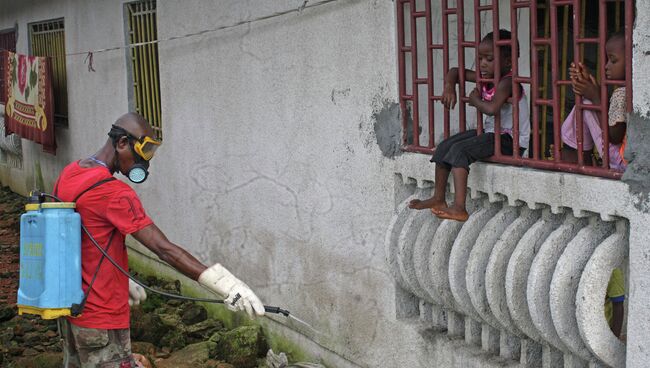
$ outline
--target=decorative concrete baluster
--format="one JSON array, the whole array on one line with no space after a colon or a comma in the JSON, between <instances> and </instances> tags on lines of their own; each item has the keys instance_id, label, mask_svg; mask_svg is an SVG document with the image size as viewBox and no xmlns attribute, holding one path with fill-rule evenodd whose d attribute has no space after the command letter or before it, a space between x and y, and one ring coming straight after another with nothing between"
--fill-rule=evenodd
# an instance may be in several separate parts
<instances>
[{"instance_id":1,"label":"decorative concrete baluster","mask_svg":"<svg viewBox=\"0 0 650 368\"><path fill-rule=\"evenodd\" d=\"M557 368L564 367L564 356L562 352L554 347L548 344L544 344L542 348L542 368Z\"/></svg>"},{"instance_id":2,"label":"decorative concrete baluster","mask_svg":"<svg viewBox=\"0 0 650 368\"><path fill-rule=\"evenodd\" d=\"M422 215L426 217L415 241L412 258L415 275L415 280L405 280L410 284L414 284L414 287L423 294L423 299L431 303L427 313L430 314L431 324L435 329L443 329L447 328L447 313L443 307L445 305L440 299L440 294L436 293L431 293L430 282L430 275L429 260L434 242L434 237L442 221L436 217L428 210L422 210ZM443 280L448 280L446 273ZM448 293L451 299L450 290Z\"/></svg>"},{"instance_id":3,"label":"decorative concrete baluster","mask_svg":"<svg viewBox=\"0 0 650 368\"><path fill-rule=\"evenodd\" d=\"M589 218L589 225L580 230L576 235L567 245L557 262L550 286L549 298L551 314L555 329L563 343L575 354L586 361L595 359L584 343L580 335L576 318L576 295L580 279L585 266L596 248L603 240L613 232L614 228L612 223L604 222L594 216ZM599 293L601 297L605 294Z\"/></svg>"},{"instance_id":4,"label":"decorative concrete baluster","mask_svg":"<svg viewBox=\"0 0 650 368\"><path fill-rule=\"evenodd\" d=\"M397 283L404 288L408 288L408 285L402 277L398 262L398 254L399 250L398 245L398 240L405 223L413 212L408 206L409 201L419 198L419 190L418 193L408 197L401 203L397 207L389 225L386 234L384 244L387 263L392 276L393 276Z\"/></svg>"},{"instance_id":5,"label":"decorative concrete baluster","mask_svg":"<svg viewBox=\"0 0 650 368\"><path fill-rule=\"evenodd\" d=\"M419 318L419 300L412 293L409 289L409 286L402 276L398 261L398 255L399 249L398 244L398 240L405 223L414 211L408 207L408 203L412 200L420 197L425 189L418 189L416 193L406 198L403 202L398 205L389 225L385 236L384 243L385 255L388 268L396 283L395 287L396 309L397 318Z\"/></svg>"},{"instance_id":6,"label":"decorative concrete baluster","mask_svg":"<svg viewBox=\"0 0 650 368\"><path fill-rule=\"evenodd\" d=\"M506 236L505 232L511 223L517 219L519 212L518 208L507 205L504 205L497 214L488 221L479 234L473 247L470 252L465 273L467 289L472 305L484 321L488 323L493 327L497 329L506 329L492 313L487 300L486 291L486 271L489 258L496 243L502 236ZM496 287L503 288L503 284Z\"/></svg>"},{"instance_id":7,"label":"decorative concrete baluster","mask_svg":"<svg viewBox=\"0 0 650 368\"><path fill-rule=\"evenodd\" d=\"M435 232L428 255L428 274L423 274L419 280L431 298L435 300L440 304L451 310L460 311L459 307L456 305L449 283L449 258L453 244L459 232L463 225L463 223L455 221L442 221Z\"/></svg>"},{"instance_id":8,"label":"decorative concrete baluster","mask_svg":"<svg viewBox=\"0 0 650 368\"><path fill-rule=\"evenodd\" d=\"M424 309L427 318L422 320L427 323L427 324L437 330L442 331L446 330L448 327L448 313L442 306L424 302L428 308ZM421 305L421 312L423 309Z\"/></svg>"},{"instance_id":9,"label":"decorative concrete baluster","mask_svg":"<svg viewBox=\"0 0 650 368\"><path fill-rule=\"evenodd\" d=\"M465 316L465 320L464 324L465 328L465 342L471 345L475 345L481 347L483 338L482 333L483 332L482 323L468 316Z\"/></svg>"},{"instance_id":10,"label":"decorative concrete baluster","mask_svg":"<svg viewBox=\"0 0 650 368\"><path fill-rule=\"evenodd\" d=\"M415 273L415 266L413 256L414 250L418 236L422 229L425 222L432 222L436 225L440 220L434 219L430 211L426 210L419 210L409 209L410 211L398 237L397 256L397 261L402 278L406 284L407 289L420 298L428 300L428 294L420 286ZM423 190L419 190L415 193L421 192Z\"/></svg>"},{"instance_id":11,"label":"decorative concrete baluster","mask_svg":"<svg viewBox=\"0 0 650 368\"><path fill-rule=\"evenodd\" d=\"M549 343L564 352L569 350L560 339L555 329L550 311L549 294L551 282L557 262L566 246L587 223L587 219L579 219L568 213L562 224L548 236L539 249L531 265L527 283L526 298L532 322L542 338Z\"/></svg>"},{"instance_id":12,"label":"decorative concrete baluster","mask_svg":"<svg viewBox=\"0 0 650 368\"><path fill-rule=\"evenodd\" d=\"M526 232L537 222L541 215L541 210L533 210L527 207L523 207L520 212L519 217L507 227L495 245L489 257L485 273L486 297L492 313L504 328L512 334L523 337L525 336L513 322L508 308L506 294L506 275L508 263L517 245Z\"/></svg>"},{"instance_id":13,"label":"decorative concrete baluster","mask_svg":"<svg viewBox=\"0 0 650 368\"><path fill-rule=\"evenodd\" d=\"M420 312L420 321L427 326L433 327L434 330L441 331L445 331L447 328L447 313L441 306L429 303L423 300L420 300L419 308Z\"/></svg>"},{"instance_id":14,"label":"decorative concrete baluster","mask_svg":"<svg viewBox=\"0 0 650 368\"><path fill-rule=\"evenodd\" d=\"M488 323L482 323L481 328L482 328L481 335L481 346L483 350L492 354L497 355L499 354L500 340L501 332L497 329L496 329Z\"/></svg>"},{"instance_id":15,"label":"decorative concrete baluster","mask_svg":"<svg viewBox=\"0 0 650 368\"><path fill-rule=\"evenodd\" d=\"M572 353L564 353L563 357L564 363L564 368L588 368L589 366L589 362L583 359L579 356Z\"/></svg>"},{"instance_id":16,"label":"decorative concrete baluster","mask_svg":"<svg viewBox=\"0 0 650 368\"><path fill-rule=\"evenodd\" d=\"M590 361L588 365L588 368L608 368L612 367L608 365L596 360L592 360L594 361Z\"/></svg>"},{"instance_id":17,"label":"decorative concrete baluster","mask_svg":"<svg viewBox=\"0 0 650 368\"><path fill-rule=\"evenodd\" d=\"M531 339L521 339L520 342L521 348L520 361L521 367L534 368L542 367L543 358L542 357L542 345L538 343Z\"/></svg>"},{"instance_id":18,"label":"decorative concrete baluster","mask_svg":"<svg viewBox=\"0 0 650 368\"><path fill-rule=\"evenodd\" d=\"M427 299L447 309L458 310L449 286L448 266L449 262L449 257L453 243L464 223L453 221L441 221L428 212L433 220L425 222L417 238L413 256L418 283L427 295ZM468 200L467 209L470 214L474 213L482 200Z\"/></svg>"},{"instance_id":19,"label":"decorative concrete baluster","mask_svg":"<svg viewBox=\"0 0 650 368\"><path fill-rule=\"evenodd\" d=\"M480 321L482 319L472 305L467 288L466 279L466 271L469 255L476 242L479 234L488 222L498 211L503 203L496 204L490 203L489 200L484 200L483 207L469 217L460 230L452 247L449 259L449 281L451 290L457 305L466 315Z\"/></svg>"},{"instance_id":20,"label":"decorative concrete baluster","mask_svg":"<svg viewBox=\"0 0 650 368\"><path fill-rule=\"evenodd\" d=\"M430 273L429 262L436 233L442 221L436 217L428 210L424 210L423 212L428 218L422 226L414 245L413 254L413 261L416 281L419 288L423 291L425 295L424 299L432 303L440 305L444 305L441 301L437 293L432 293L429 285Z\"/></svg>"},{"instance_id":21,"label":"decorative concrete baluster","mask_svg":"<svg viewBox=\"0 0 650 368\"><path fill-rule=\"evenodd\" d=\"M581 276L576 298L578 300L576 314L580 335L586 346L595 356L608 365L616 368L625 366L626 352L625 346L612 332L604 316L604 308L603 297L608 285L612 270L623 265L628 251L628 241L627 236L628 230L626 221L620 219L616 225L616 232L603 241L596 249L587 263Z\"/></svg>"},{"instance_id":22,"label":"decorative concrete baluster","mask_svg":"<svg viewBox=\"0 0 650 368\"><path fill-rule=\"evenodd\" d=\"M447 333L449 337L454 338L463 338L465 335L465 317L462 315L454 311L447 311Z\"/></svg>"},{"instance_id":23,"label":"decorative concrete baluster","mask_svg":"<svg viewBox=\"0 0 650 368\"><path fill-rule=\"evenodd\" d=\"M530 268L536 253L549 235L559 227L562 221L563 217L558 215L552 214L550 209L547 208L542 211L541 217L522 237L513 251L507 266L505 284L506 300L510 316L515 326L528 337L539 342L543 341L539 333L533 324L530 315L526 296L528 279Z\"/></svg>"},{"instance_id":24,"label":"decorative concrete baluster","mask_svg":"<svg viewBox=\"0 0 650 368\"><path fill-rule=\"evenodd\" d=\"M521 354L521 340L519 337L515 336L504 330L500 331L499 347L498 354L502 357L507 359L516 360L520 360Z\"/></svg>"}]
</instances>

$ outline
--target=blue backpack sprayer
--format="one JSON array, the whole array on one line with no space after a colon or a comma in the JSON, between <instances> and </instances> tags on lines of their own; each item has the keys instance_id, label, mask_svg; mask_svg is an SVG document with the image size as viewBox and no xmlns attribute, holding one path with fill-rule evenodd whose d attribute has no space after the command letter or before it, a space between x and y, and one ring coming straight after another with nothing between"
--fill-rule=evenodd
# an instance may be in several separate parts
<instances>
[{"instance_id":1,"label":"blue backpack sprayer","mask_svg":"<svg viewBox=\"0 0 650 368\"><path fill-rule=\"evenodd\" d=\"M112 240L112 234L106 247L100 246L81 221L80 215L75 210L75 203L85 192L116 178L109 178L96 183L82 192L71 202L62 202L57 196L36 191L32 192L25 213L21 215L20 230L20 271L17 304L19 315L25 313L38 315L45 319L53 319L64 316L77 316L81 314L100 266L105 258L121 272L146 290L171 298L194 301L217 303L224 303L224 300L201 298L194 298L172 294L153 289L133 277L116 263L106 252ZM82 230L101 253L102 257L86 292L82 291L81 264L81 244ZM265 312L280 314L290 317L289 311L273 306L265 306ZM57 202L47 202L46 198L52 198Z\"/></svg>"}]
</instances>

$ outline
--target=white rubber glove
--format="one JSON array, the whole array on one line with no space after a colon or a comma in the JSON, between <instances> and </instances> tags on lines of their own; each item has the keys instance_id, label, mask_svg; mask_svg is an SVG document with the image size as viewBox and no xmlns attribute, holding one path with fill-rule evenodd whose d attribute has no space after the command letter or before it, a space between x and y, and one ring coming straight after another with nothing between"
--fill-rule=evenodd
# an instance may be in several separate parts
<instances>
[{"instance_id":1,"label":"white rubber glove","mask_svg":"<svg viewBox=\"0 0 650 368\"><path fill-rule=\"evenodd\" d=\"M129 279L129 305L131 306L138 305L146 299L147 295L143 287L134 282L133 280Z\"/></svg>"},{"instance_id":2,"label":"white rubber glove","mask_svg":"<svg viewBox=\"0 0 650 368\"><path fill-rule=\"evenodd\" d=\"M265 314L265 310L264 306L258 297L253 292L250 287L230 273L226 268L217 263L204 271L198 278L199 283L220 294L226 296L224 303L227 308L233 311L238 311L245 310L250 317L261 316Z\"/></svg>"}]
</instances>

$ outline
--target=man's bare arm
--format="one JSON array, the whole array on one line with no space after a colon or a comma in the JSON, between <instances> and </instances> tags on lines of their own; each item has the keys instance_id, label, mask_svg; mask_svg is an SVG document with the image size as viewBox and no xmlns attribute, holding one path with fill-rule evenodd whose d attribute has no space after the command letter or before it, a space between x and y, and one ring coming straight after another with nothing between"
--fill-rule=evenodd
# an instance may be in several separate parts
<instances>
[{"instance_id":1,"label":"man's bare arm","mask_svg":"<svg viewBox=\"0 0 650 368\"><path fill-rule=\"evenodd\" d=\"M162 260L169 264L180 272L194 280L198 280L198 277L208 268L200 262L188 252L179 246L169 241L161 230L154 224L152 224L132 234L131 235L137 240L158 256Z\"/></svg>"}]
</instances>

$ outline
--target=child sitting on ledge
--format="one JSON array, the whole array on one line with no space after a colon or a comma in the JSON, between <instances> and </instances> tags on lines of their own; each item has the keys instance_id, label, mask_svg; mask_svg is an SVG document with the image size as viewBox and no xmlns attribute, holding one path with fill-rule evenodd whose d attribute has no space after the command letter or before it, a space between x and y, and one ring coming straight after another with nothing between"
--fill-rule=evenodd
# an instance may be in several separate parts
<instances>
[{"instance_id":1,"label":"child sitting on ledge","mask_svg":"<svg viewBox=\"0 0 650 368\"><path fill-rule=\"evenodd\" d=\"M496 46L492 31L482 39L478 48L480 78L489 79L494 78L496 68L499 68L501 78L493 83L478 84L469 96L469 104L476 107L478 111L487 116L484 122L484 133L479 135L476 128L455 134L444 140L437 146L430 162L435 162L435 187L433 196L425 200L413 199L408 206L414 209L430 209L438 218L465 221L470 217L465 206L469 166L475 161L488 158L494 154L495 150L494 116L499 112L501 125L501 152L506 155L513 155L513 105L507 101L513 96L513 87L511 67L516 60L509 45ZM514 84L515 88L520 88L519 111L519 143L521 154L528 146L530 131L530 121L528 103L520 84ZM458 82L458 68L451 68L445 78L445 85L442 97L442 103L447 108L454 108L457 99L455 87ZM446 186L450 173L453 175L455 194L453 205L448 206L445 200ZM465 70L465 81L477 82L476 71ZM511 40L511 32L499 29L499 40ZM500 65L495 65L495 48L500 52Z\"/></svg>"}]
</instances>

